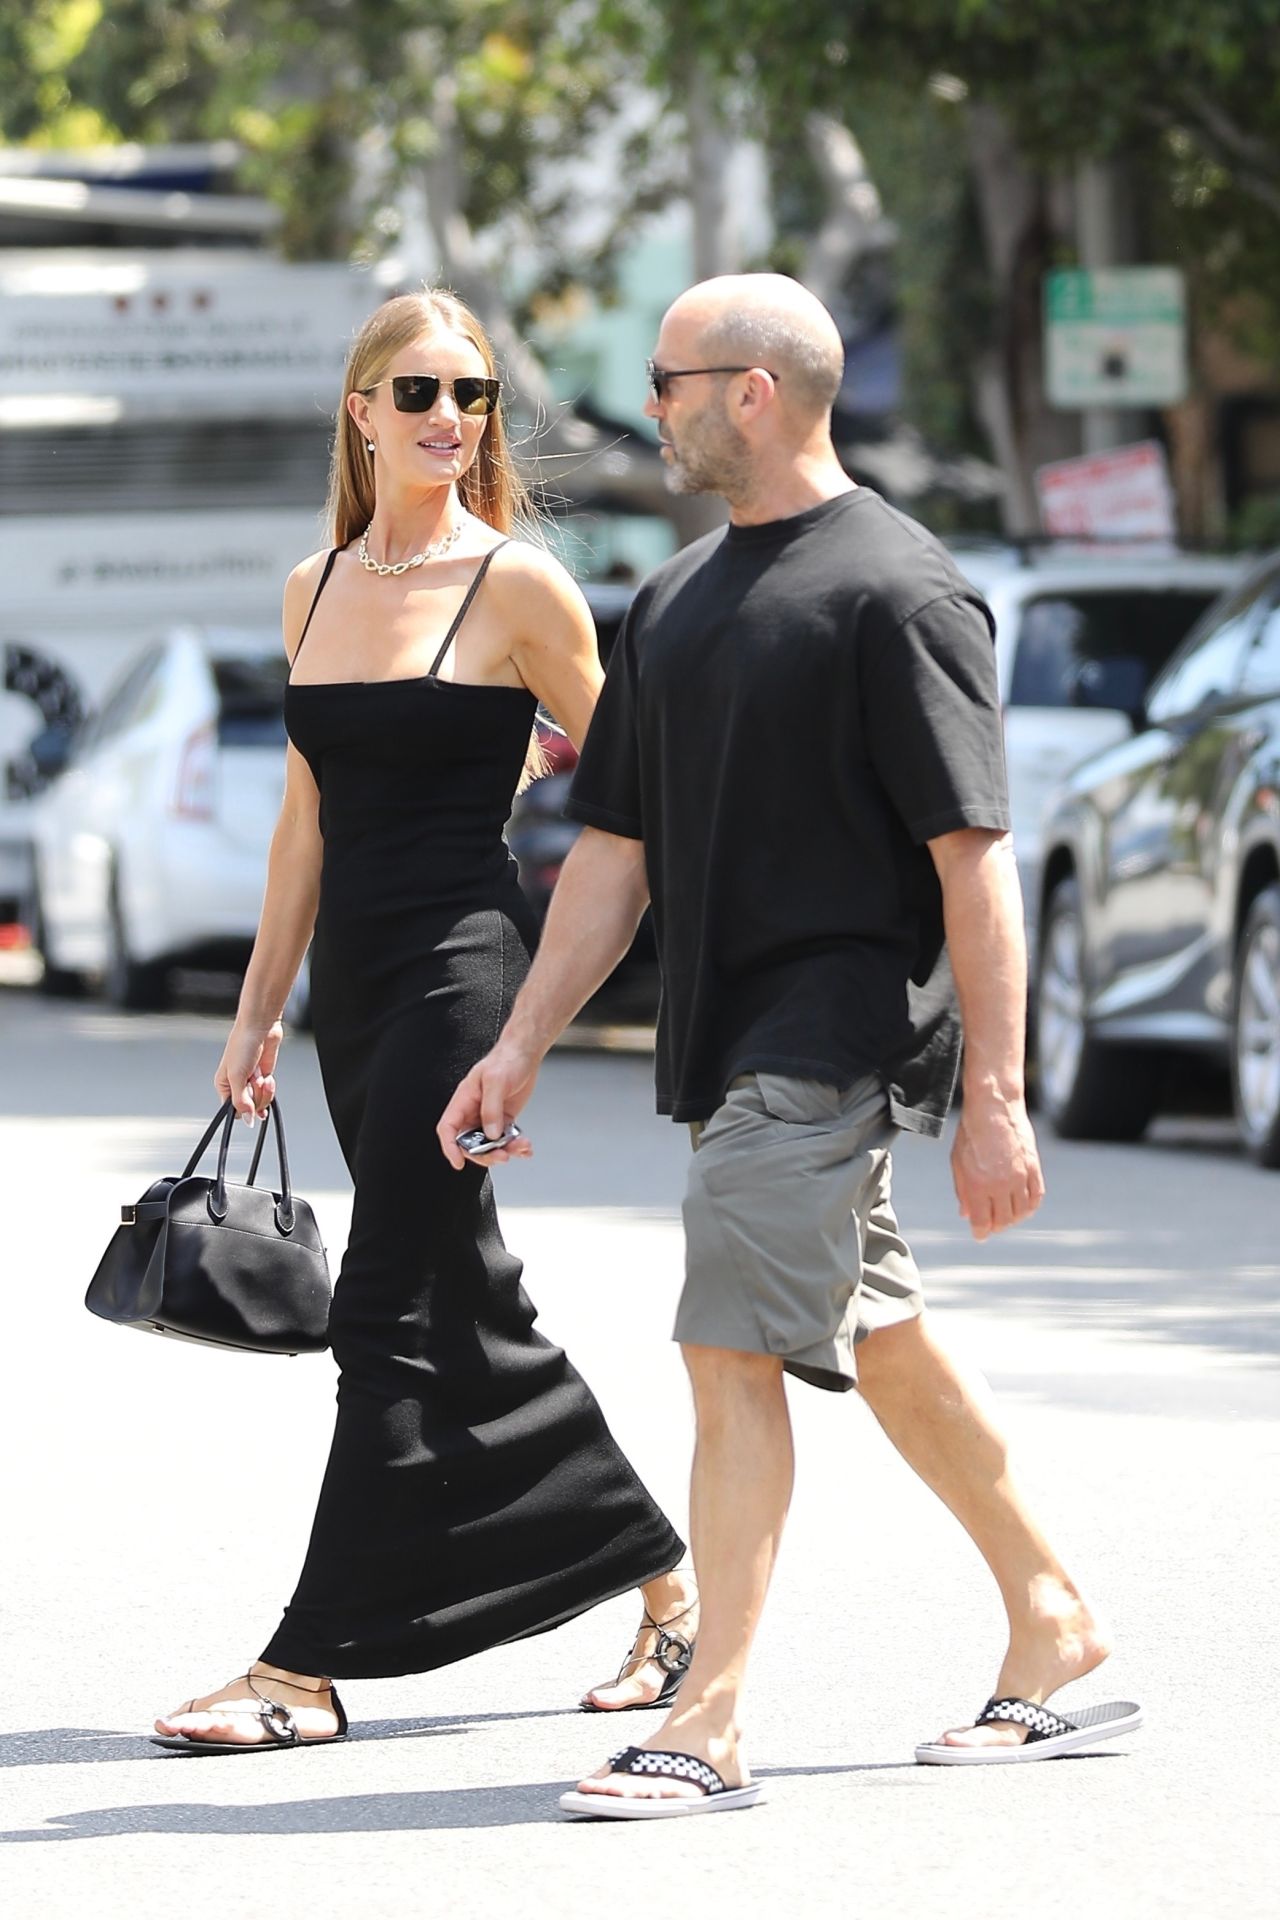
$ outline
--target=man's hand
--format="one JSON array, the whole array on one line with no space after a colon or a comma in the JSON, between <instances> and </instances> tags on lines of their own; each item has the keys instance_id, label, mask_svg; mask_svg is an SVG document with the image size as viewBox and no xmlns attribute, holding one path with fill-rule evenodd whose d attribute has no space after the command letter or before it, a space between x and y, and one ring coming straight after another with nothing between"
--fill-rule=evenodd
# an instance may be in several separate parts
<instances>
[{"instance_id":1,"label":"man's hand","mask_svg":"<svg viewBox=\"0 0 1280 1920\"><path fill-rule=\"evenodd\" d=\"M974 1239L981 1241L1029 1217L1038 1208L1045 1191L1037 1146L1024 1102L1005 1099L991 1092L965 1097L951 1158L954 1183L962 1218L968 1219Z\"/></svg>"},{"instance_id":2,"label":"man's hand","mask_svg":"<svg viewBox=\"0 0 1280 1920\"><path fill-rule=\"evenodd\" d=\"M458 1086L438 1125L437 1132L444 1156L455 1170L461 1170L470 1158L457 1145L457 1135L479 1125L490 1139L499 1137L514 1120L533 1093L541 1060L504 1037L471 1071ZM488 1167L515 1158L530 1157L534 1149L524 1133L506 1147L476 1157L473 1163Z\"/></svg>"}]
</instances>

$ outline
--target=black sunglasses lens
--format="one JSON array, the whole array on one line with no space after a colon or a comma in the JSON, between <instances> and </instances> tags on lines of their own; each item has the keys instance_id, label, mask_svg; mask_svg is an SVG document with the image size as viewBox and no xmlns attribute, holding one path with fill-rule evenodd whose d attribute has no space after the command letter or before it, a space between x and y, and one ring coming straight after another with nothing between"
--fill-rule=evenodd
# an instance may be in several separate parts
<instances>
[{"instance_id":1,"label":"black sunglasses lens","mask_svg":"<svg viewBox=\"0 0 1280 1920\"><path fill-rule=\"evenodd\" d=\"M453 381L454 396L460 412L472 416L482 416L492 414L497 407L501 383L495 378L463 377Z\"/></svg>"},{"instance_id":2,"label":"black sunglasses lens","mask_svg":"<svg viewBox=\"0 0 1280 1920\"><path fill-rule=\"evenodd\" d=\"M665 375L650 361L647 368L649 384L655 401L660 403L663 397L664 381Z\"/></svg>"},{"instance_id":3,"label":"black sunglasses lens","mask_svg":"<svg viewBox=\"0 0 1280 1920\"><path fill-rule=\"evenodd\" d=\"M409 413L426 412L434 405L440 390L440 381L436 376L423 375L396 376L391 381L393 400L396 410Z\"/></svg>"}]
</instances>

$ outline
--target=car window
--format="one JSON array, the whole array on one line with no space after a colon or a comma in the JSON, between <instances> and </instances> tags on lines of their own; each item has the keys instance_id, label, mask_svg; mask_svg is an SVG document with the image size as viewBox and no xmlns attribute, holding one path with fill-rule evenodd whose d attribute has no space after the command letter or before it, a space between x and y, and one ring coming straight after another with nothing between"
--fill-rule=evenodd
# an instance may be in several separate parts
<instances>
[{"instance_id":1,"label":"car window","mask_svg":"<svg viewBox=\"0 0 1280 1920\"><path fill-rule=\"evenodd\" d=\"M1153 688L1148 705L1149 719L1158 724L1183 716L1232 693L1237 687L1244 651L1258 621L1260 604L1271 596L1276 583L1274 574L1259 581L1256 577L1228 598L1210 625L1192 634Z\"/></svg>"},{"instance_id":2,"label":"car window","mask_svg":"<svg viewBox=\"0 0 1280 1920\"><path fill-rule=\"evenodd\" d=\"M1025 601L1021 610L1008 704L1017 707L1077 707L1133 709L1140 703L1154 674L1164 665L1214 597L1209 590L1184 588L1157 591L1132 589L1054 591Z\"/></svg>"},{"instance_id":3,"label":"car window","mask_svg":"<svg viewBox=\"0 0 1280 1920\"><path fill-rule=\"evenodd\" d=\"M159 690L159 670L162 654L161 649L151 649L127 670L124 676L107 695L99 713L84 737L83 748L98 747L153 710Z\"/></svg>"},{"instance_id":4,"label":"car window","mask_svg":"<svg viewBox=\"0 0 1280 1920\"><path fill-rule=\"evenodd\" d=\"M1245 654L1240 679L1240 691L1251 694L1280 694L1280 600L1275 600L1265 614L1262 622Z\"/></svg>"},{"instance_id":5,"label":"car window","mask_svg":"<svg viewBox=\"0 0 1280 1920\"><path fill-rule=\"evenodd\" d=\"M219 701L217 734L219 745L283 747L287 739L283 714L284 686L289 666L281 652L264 658L244 657L214 659L210 662Z\"/></svg>"}]
</instances>

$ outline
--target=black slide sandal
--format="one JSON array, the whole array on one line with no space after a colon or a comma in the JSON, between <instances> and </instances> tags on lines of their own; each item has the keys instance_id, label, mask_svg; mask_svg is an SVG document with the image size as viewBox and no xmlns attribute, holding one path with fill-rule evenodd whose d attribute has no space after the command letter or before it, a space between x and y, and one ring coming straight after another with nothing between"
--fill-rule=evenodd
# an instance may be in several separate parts
<instances>
[{"instance_id":1,"label":"black slide sandal","mask_svg":"<svg viewBox=\"0 0 1280 1920\"><path fill-rule=\"evenodd\" d=\"M1012 1746L988 1747L955 1746L940 1742L923 1743L915 1749L916 1760L923 1764L960 1765L1025 1764L1085 1750L1105 1741L1136 1730L1144 1721L1140 1705L1131 1701L1113 1701L1074 1711L1071 1717L1057 1715L1047 1708L1025 1700L1009 1697L990 1699L972 1725L1021 1724L1027 1728L1026 1741Z\"/></svg>"},{"instance_id":2,"label":"black slide sandal","mask_svg":"<svg viewBox=\"0 0 1280 1920\"><path fill-rule=\"evenodd\" d=\"M561 1810L581 1817L611 1819L661 1819L743 1809L760 1802L763 1794L762 1783L750 1780L735 1788L728 1787L715 1768L694 1756L677 1752L628 1747L611 1757L610 1771L635 1777L661 1777L685 1779L699 1790L700 1798L676 1797L642 1799L573 1790L560 1796Z\"/></svg>"}]
</instances>

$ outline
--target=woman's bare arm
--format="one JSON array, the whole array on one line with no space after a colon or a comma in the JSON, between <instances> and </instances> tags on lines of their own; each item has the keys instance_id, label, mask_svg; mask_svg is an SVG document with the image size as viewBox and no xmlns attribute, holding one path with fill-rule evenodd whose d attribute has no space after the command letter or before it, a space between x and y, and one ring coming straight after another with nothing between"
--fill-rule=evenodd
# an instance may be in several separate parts
<instances>
[{"instance_id":1,"label":"woman's bare arm","mask_svg":"<svg viewBox=\"0 0 1280 1920\"><path fill-rule=\"evenodd\" d=\"M580 589L564 567L550 555L526 543L512 542L496 560L491 575L496 602L495 613L511 636L510 659L523 682L580 749L603 681L594 621Z\"/></svg>"},{"instance_id":2,"label":"woman's bare arm","mask_svg":"<svg viewBox=\"0 0 1280 1920\"><path fill-rule=\"evenodd\" d=\"M287 749L285 793L270 845L265 892L256 938L240 995L237 1016L215 1076L215 1087L223 1099L231 1098L245 1120L265 1111L275 1093L274 1070L283 1033L282 1012L311 938L317 909L322 851L318 789L307 762L290 743ZM286 585L283 623L286 654L293 659L324 556L317 554L296 569Z\"/></svg>"}]
</instances>

